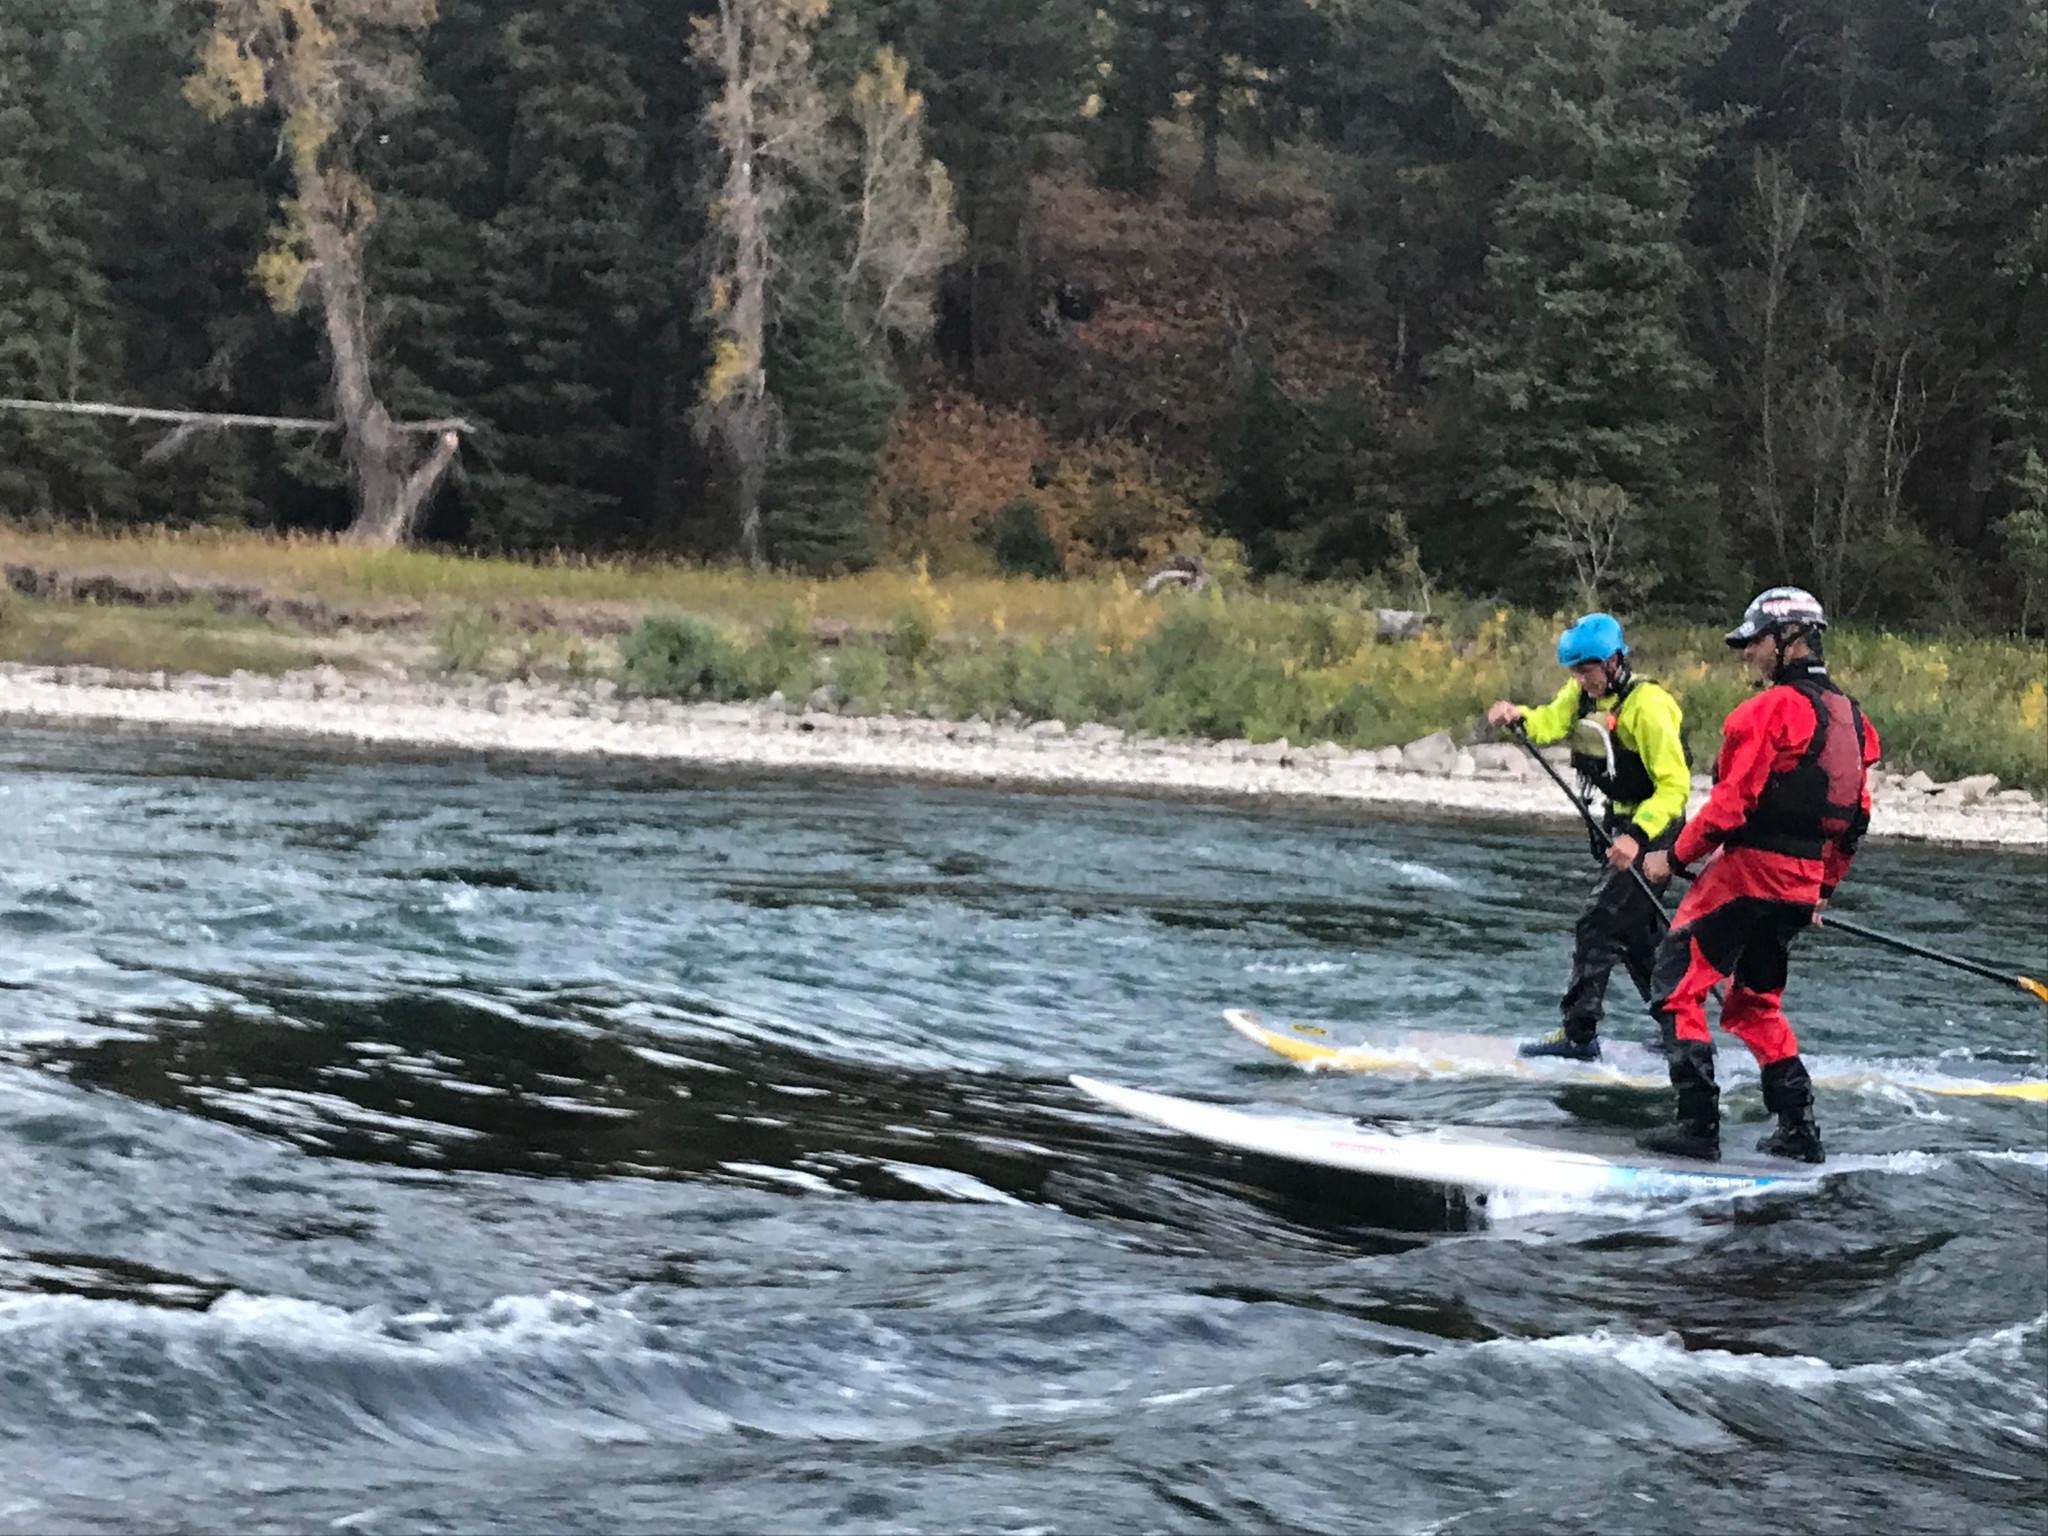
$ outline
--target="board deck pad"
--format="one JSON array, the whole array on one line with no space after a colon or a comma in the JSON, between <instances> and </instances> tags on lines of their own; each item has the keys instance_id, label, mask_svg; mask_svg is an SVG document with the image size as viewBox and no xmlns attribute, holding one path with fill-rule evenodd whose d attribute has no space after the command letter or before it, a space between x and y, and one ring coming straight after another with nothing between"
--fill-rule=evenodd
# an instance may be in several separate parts
<instances>
[{"instance_id":1,"label":"board deck pad","mask_svg":"<svg viewBox=\"0 0 2048 1536\"><path fill-rule=\"evenodd\" d=\"M1333 1028L1304 1022L1269 1026L1247 1009L1226 1009L1223 1018L1239 1035L1307 1069L1434 1076L1510 1076L1540 1081L1655 1090L1669 1089L1668 1074L1660 1051L1637 1042L1603 1037L1601 1059L1589 1063L1554 1057L1529 1059L1519 1056L1515 1039L1453 1031L1395 1031L1351 1045L1339 1044ZM1936 1094L1999 1097L2048 1102L2048 1079L1943 1079L1933 1072L1907 1073L1873 1066L1815 1073L1815 1086L1830 1089L1873 1087L1907 1088Z\"/></svg>"},{"instance_id":2,"label":"board deck pad","mask_svg":"<svg viewBox=\"0 0 2048 1536\"><path fill-rule=\"evenodd\" d=\"M1251 1110L1188 1100L1075 1075L1069 1080L1089 1097L1118 1111L1220 1148L1435 1187L1551 1196L1644 1195L1696 1196L1751 1191L1775 1185L1806 1185L1833 1172L1885 1164L1888 1159L1848 1158L1817 1166L1761 1156L1733 1156L1719 1162L1650 1158L1626 1138L1566 1130L1450 1126L1384 1129L1329 1115Z\"/></svg>"}]
</instances>

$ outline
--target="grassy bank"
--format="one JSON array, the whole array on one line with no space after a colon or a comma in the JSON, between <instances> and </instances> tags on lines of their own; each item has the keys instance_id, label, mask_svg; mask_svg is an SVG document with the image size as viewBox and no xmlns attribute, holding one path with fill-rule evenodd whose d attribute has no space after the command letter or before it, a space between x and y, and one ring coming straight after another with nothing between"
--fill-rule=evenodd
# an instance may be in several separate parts
<instances>
[{"instance_id":1,"label":"grassy bank","mask_svg":"<svg viewBox=\"0 0 2048 1536\"><path fill-rule=\"evenodd\" d=\"M1098 721L1155 734L1337 742L1358 748L1405 742L1437 729L1464 729L1497 697L1545 700L1563 680L1553 658L1557 618L1494 609L1399 643L1375 641L1372 613L1338 597L1150 599L1139 624L1110 595L1100 625L1047 640L949 640L915 602L900 611L893 633L819 652L791 611L751 638L688 618L653 618L626 643L626 674L650 692L682 697L756 698L775 688L794 699L825 685L850 709L993 717L1011 709L1030 718ZM1850 631L1830 637L1833 666L1879 724L1889 764L1945 778L1992 771L2007 783L2048 789L2048 722L2044 722L2045 648L1992 641L1929 641ZM1689 746L1703 769L1719 747L1719 722L1750 690L1717 632L1646 624L1632 633L1639 671L1667 682L1686 706Z\"/></svg>"},{"instance_id":2,"label":"grassy bank","mask_svg":"<svg viewBox=\"0 0 2048 1536\"><path fill-rule=\"evenodd\" d=\"M738 567L566 558L535 562L480 558L416 549L365 549L326 538L150 528L101 534L76 529L30 530L0 524L0 562L73 572L174 575L201 582L238 584L348 608L419 604L435 619L521 603L666 608L746 630L761 628L792 603L820 620L837 621L858 630L885 631L906 602L922 599L942 614L950 633L1045 638L1101 623L1108 584L949 575L942 596L914 571L876 570L826 581Z\"/></svg>"},{"instance_id":3,"label":"grassy bank","mask_svg":"<svg viewBox=\"0 0 2048 1536\"><path fill-rule=\"evenodd\" d=\"M340 642L186 605L183 609L120 610L10 598L0 622L0 657L90 662L136 669L273 671L312 658L348 665L381 647L410 665L493 672L611 673L643 691L681 697L804 697L825 686L850 710L1093 720L1155 733L1379 746L1470 723L1493 698L1545 699L1562 680L1551 654L1559 618L1465 602L1439 603L1440 623L1411 642L1376 641L1370 590L1269 588L1146 597L1116 576L1067 583L879 571L826 581L725 568L623 563L517 563L412 551L364 551L321 540L155 532L113 537L0 530L0 559L52 570L168 573L318 599L343 611L403 601L423 610L413 632ZM1978 772L2048 791L2048 647L2033 641L1924 639L1845 630L1829 636L1833 667L1878 722L1890 765L1945 779ZM1710 763L1722 717L1748 690L1717 629L1643 623L1630 628L1639 670L1665 680L1685 701L1695 761ZM509 606L540 602L559 615L588 604L641 624L614 649L551 627L520 629L500 617Z\"/></svg>"},{"instance_id":4,"label":"grassy bank","mask_svg":"<svg viewBox=\"0 0 2048 1536\"><path fill-rule=\"evenodd\" d=\"M256 619L227 615L205 601L147 610L39 601L9 594L0 598L0 659L49 666L85 664L136 672L196 672L222 675L239 670L275 675L308 663L314 656L305 639Z\"/></svg>"}]
</instances>

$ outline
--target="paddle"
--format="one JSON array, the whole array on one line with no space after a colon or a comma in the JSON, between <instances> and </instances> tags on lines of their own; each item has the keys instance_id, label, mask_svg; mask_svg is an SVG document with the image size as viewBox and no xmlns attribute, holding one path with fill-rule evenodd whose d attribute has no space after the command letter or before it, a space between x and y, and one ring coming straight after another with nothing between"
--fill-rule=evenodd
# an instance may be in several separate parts
<instances>
[{"instance_id":1,"label":"paddle","mask_svg":"<svg viewBox=\"0 0 2048 1536\"><path fill-rule=\"evenodd\" d=\"M1601 849L1610 848L1614 839L1594 817L1584 799L1567 783L1554 766L1529 740L1522 722L1515 719L1510 727L1516 739L1573 804ZM1669 918L1657 893L1644 876L1639 866L1632 864L1628 870L1638 887L1655 908L1660 926L1669 929Z\"/></svg>"},{"instance_id":2,"label":"paddle","mask_svg":"<svg viewBox=\"0 0 2048 1536\"><path fill-rule=\"evenodd\" d=\"M1998 982L2016 987L2048 1003L2048 985L2026 976L2007 973L1992 967L1928 948L1880 931L1868 928L1828 913L1823 916L1821 927L1839 930L1915 956L1927 959Z\"/></svg>"},{"instance_id":3,"label":"paddle","mask_svg":"<svg viewBox=\"0 0 2048 1536\"><path fill-rule=\"evenodd\" d=\"M2048 985L2029 977L2006 972L1987 965L1937 951L1832 915L1824 915L1820 927L1833 929L2004 984L2014 986L2048 1003ZM1601 848L1611 846L1612 838L1593 816L1584 800L1529 740L1519 719L1510 725L1515 738L1572 802ZM1668 929L1669 919L1655 893L1637 867L1631 866L1630 873L1656 906L1660 923Z\"/></svg>"}]
</instances>

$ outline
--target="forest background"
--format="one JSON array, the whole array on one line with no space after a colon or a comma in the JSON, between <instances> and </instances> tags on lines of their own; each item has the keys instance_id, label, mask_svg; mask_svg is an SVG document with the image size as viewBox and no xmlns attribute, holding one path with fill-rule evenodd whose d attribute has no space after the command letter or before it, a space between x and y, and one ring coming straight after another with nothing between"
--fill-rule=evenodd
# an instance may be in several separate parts
<instances>
[{"instance_id":1,"label":"forest background","mask_svg":"<svg viewBox=\"0 0 2048 1536\"><path fill-rule=\"evenodd\" d=\"M1227 539L1255 575L1457 589L1547 607L1594 599L1632 610L1718 617L1763 583L1803 581L1844 618L1912 628L2039 629L2048 600L2048 13L2033 0L972 0L726 0L795 18L822 136L888 53L955 220L923 325L856 335L847 309L815 301L846 261L815 194L792 195L775 220L762 368L777 409L758 546L770 564L829 571L884 561L1074 576ZM729 557L742 548L736 464L705 409L721 346L719 74L692 37L717 0L304 0L375 21L418 70L336 128L373 206L362 259L377 382L394 416L461 420L463 450L421 515L422 538L476 551ZM209 118L186 89L218 7L206 0L10 0L0 18L0 395L332 417L332 373L313 306L279 309L251 274L293 189L277 109ZM14 519L344 529L353 514L334 439L212 432L151 455L161 428L0 414L0 506Z\"/></svg>"}]
</instances>

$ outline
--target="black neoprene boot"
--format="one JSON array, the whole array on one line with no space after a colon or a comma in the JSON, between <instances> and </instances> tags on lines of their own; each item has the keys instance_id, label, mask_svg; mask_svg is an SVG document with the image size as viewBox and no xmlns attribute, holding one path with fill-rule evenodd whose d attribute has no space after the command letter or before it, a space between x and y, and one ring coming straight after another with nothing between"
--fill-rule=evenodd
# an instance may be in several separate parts
<instances>
[{"instance_id":1,"label":"black neoprene boot","mask_svg":"<svg viewBox=\"0 0 2048 1536\"><path fill-rule=\"evenodd\" d=\"M1760 1071L1765 1107L1777 1116L1777 1125L1759 1140L1757 1150L1768 1155L1817 1164L1824 1162L1825 1154L1813 1111L1813 1091L1811 1079L1798 1054L1764 1065Z\"/></svg>"},{"instance_id":2,"label":"black neoprene boot","mask_svg":"<svg viewBox=\"0 0 2048 1536\"><path fill-rule=\"evenodd\" d=\"M1535 1041L1524 1042L1518 1046L1518 1054L1525 1058L1561 1058L1579 1061L1595 1061L1601 1058L1601 1049L1597 1033L1598 1021L1567 1018L1560 1029Z\"/></svg>"},{"instance_id":3,"label":"black neoprene boot","mask_svg":"<svg viewBox=\"0 0 2048 1536\"><path fill-rule=\"evenodd\" d=\"M1667 1042L1670 1077L1678 1097L1675 1124L1644 1133L1637 1138L1638 1147L1664 1155L1711 1161L1719 1159L1719 1092L1715 1077L1713 1048L1710 1042L1672 1040Z\"/></svg>"}]
</instances>

